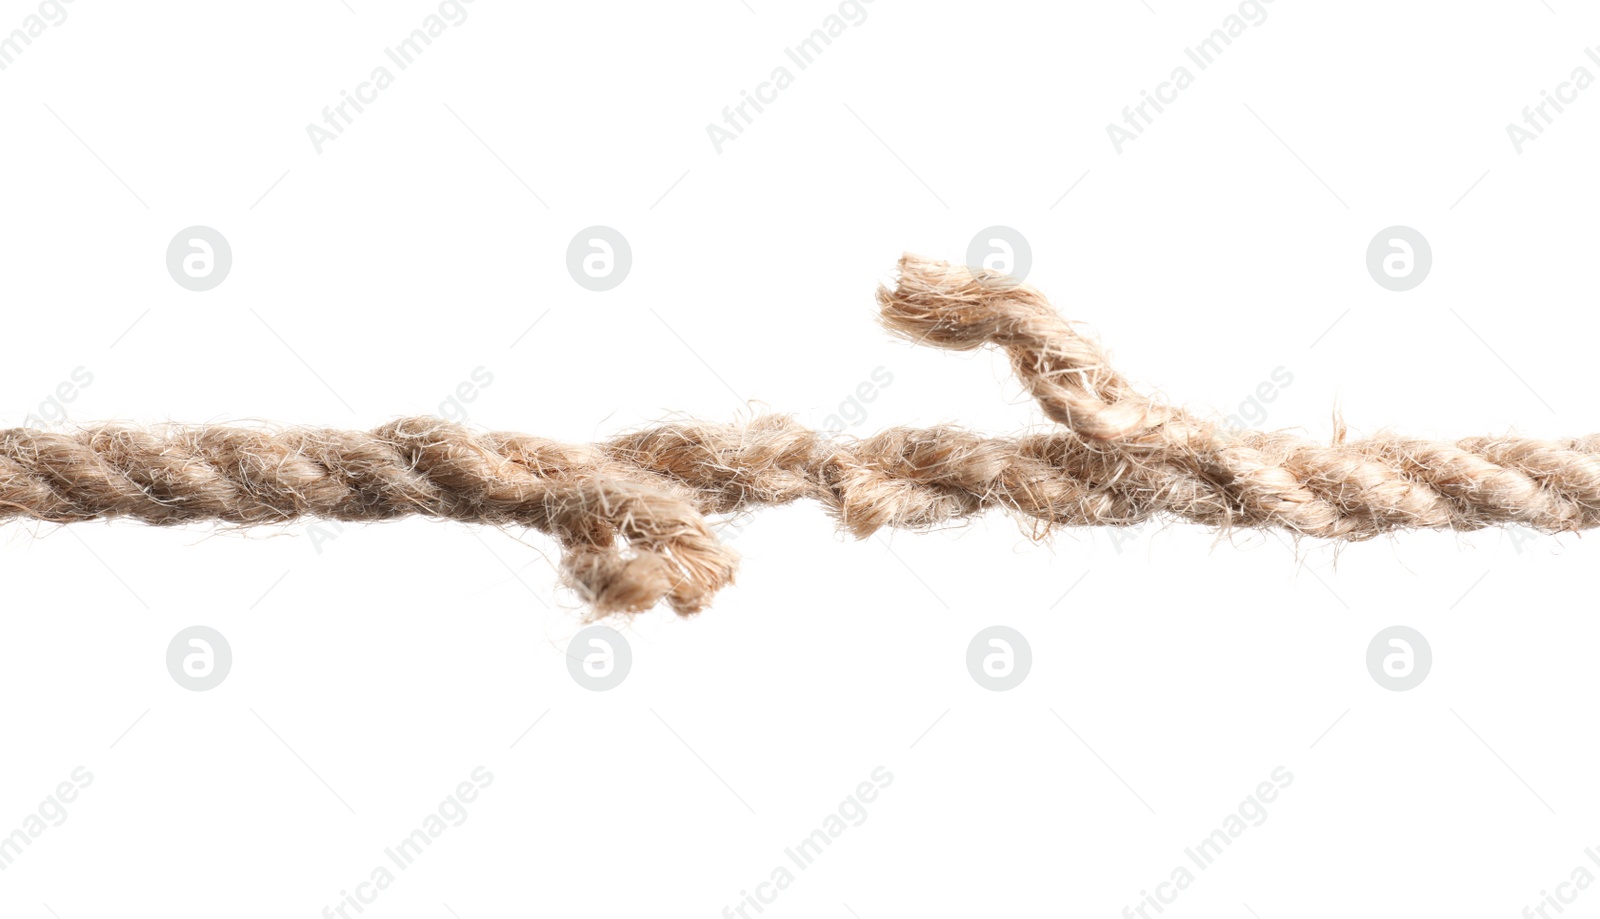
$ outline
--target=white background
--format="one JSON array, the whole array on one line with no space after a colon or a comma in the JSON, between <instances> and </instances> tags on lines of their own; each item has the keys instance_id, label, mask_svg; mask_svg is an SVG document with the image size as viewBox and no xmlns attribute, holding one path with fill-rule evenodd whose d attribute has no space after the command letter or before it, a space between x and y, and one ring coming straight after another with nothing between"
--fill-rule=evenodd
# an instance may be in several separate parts
<instances>
[{"instance_id":1,"label":"white background","mask_svg":"<svg viewBox=\"0 0 1600 919\"><path fill-rule=\"evenodd\" d=\"M1600 17L1571 0L1454 4L1278 1L1119 156L1105 132L1237 6L1221 3L875 3L720 154L705 130L838 6L770 0L539 5L479 0L319 155L305 132L437 6L330 0L255 5L78 1L1 73L5 359L0 365L0 425L21 425L80 366L94 376L65 406L72 423L262 420L359 428L433 411L479 366L494 377L469 406L471 424L587 442L680 413L722 421L772 409L819 427L880 366L894 376L850 433L948 421L1003 435L1043 421L994 353L958 357L892 340L875 325L872 292L905 250L960 262L979 228L1008 224L1032 242L1032 282L1101 335L1128 376L1181 402L1229 413L1279 366L1293 373L1263 424L1330 438L1336 405L1357 433L1580 435L1600 428L1591 372L1600 90L1589 89L1519 154L1505 131L1600 44ZM590 693L569 678L563 655L583 613L555 584L553 544L541 537L415 519L328 533L7 523L0 553L0 834L16 829L81 764L94 781L0 876L0 915L321 916L481 764L494 782L367 910L367 916L723 915L880 765L894 781L763 916L1122 915L1281 765L1295 777L1267 812L1166 909L1169 916L1520 915L1600 846L1593 757L1594 540L1497 532L1407 534L1342 548L1248 533L1223 542L1189 525L1061 534L1038 546L1000 515L951 531L848 541L815 506L763 511L729 533L744 558L738 584L693 620L658 611L626 622L634 670L617 690ZM1433 244L1432 274L1407 294L1380 289L1363 265L1368 240L1392 224L1415 226ZM180 289L163 265L172 235L196 223L218 228L234 248L231 276L205 294ZM632 242L632 272L615 291L582 290L564 268L568 240L595 223L616 227ZM194 623L219 629L233 647L233 672L209 693L180 688L164 667L168 640ZM1394 623L1427 635L1435 665L1417 690L1390 693L1366 673L1367 642ZM1027 635L1034 669L1017 690L989 693L967 675L967 642L994 623ZM5 0L0 29L16 28L37 5Z\"/></svg>"}]
</instances>

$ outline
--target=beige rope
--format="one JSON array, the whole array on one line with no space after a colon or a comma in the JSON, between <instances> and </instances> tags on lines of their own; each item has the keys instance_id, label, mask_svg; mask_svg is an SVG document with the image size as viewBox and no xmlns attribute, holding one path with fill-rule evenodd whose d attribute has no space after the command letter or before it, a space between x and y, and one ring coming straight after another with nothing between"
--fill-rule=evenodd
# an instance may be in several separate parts
<instances>
[{"instance_id":1,"label":"beige rope","mask_svg":"<svg viewBox=\"0 0 1600 919\"><path fill-rule=\"evenodd\" d=\"M366 521L412 514L537 529L561 543L563 576L598 614L643 611L664 600L679 613L699 612L733 578L737 556L717 539L706 517L805 499L820 503L850 534L862 538L884 527L924 529L1001 507L1023 519L1037 538L1060 526L1133 525L1159 515L1219 527L1273 527L1313 536L1357 541L1402 528L1472 529L1513 523L1548 532L1580 530L1600 524L1600 435L1562 441L1486 436L1448 443L1389 437L1320 444L1284 433L1240 432L1140 394L1110 366L1102 349L1063 320L1039 292L999 275L906 256L896 289L878 291L883 323L900 336L956 351L996 344L1058 429L1017 438L988 438L955 428L894 428L862 440L832 440L783 416L763 415L741 424L668 423L594 445L571 445L515 433L482 433L432 418L404 418L369 432L293 428L269 431L229 426L96 426L60 433L20 428L0 431L0 516L63 522L123 516L163 525L208 519L252 526L309 517Z\"/></svg>"}]
</instances>

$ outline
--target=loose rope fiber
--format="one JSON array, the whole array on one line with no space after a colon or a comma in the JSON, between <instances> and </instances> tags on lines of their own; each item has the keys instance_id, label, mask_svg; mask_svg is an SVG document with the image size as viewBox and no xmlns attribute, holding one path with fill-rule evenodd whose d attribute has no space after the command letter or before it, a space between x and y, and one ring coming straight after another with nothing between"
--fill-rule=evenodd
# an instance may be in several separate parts
<instances>
[{"instance_id":1,"label":"loose rope fiber","mask_svg":"<svg viewBox=\"0 0 1600 919\"><path fill-rule=\"evenodd\" d=\"M894 428L862 440L832 439L776 414L736 424L668 423L593 445L571 445L517 433L482 433L430 417L404 418L368 432L296 428L268 430L223 426L94 426L60 433L18 428L0 431L0 517L65 522L125 516L160 525L210 520L249 526L310 517L366 522L416 514L483 524L533 527L559 541L563 578L597 614L643 611L664 600L681 615L701 611L734 576L737 556L717 538L707 517L807 499L822 505L845 531L861 539L884 527L926 529L1000 508L1018 517L1036 539L1061 526L1132 526L1153 518L1180 519L1218 528L1278 528L1295 534L1354 541L1405 528L1469 530L1512 523L1551 533L1588 529L1600 523L1600 435L1560 441L1483 436L1447 443L1390 436L1346 441L1342 425L1330 445L1283 433L1242 431L1141 394L1111 367L1102 348L1063 320L1038 291L1000 275L907 255L896 288L877 291L883 325L904 338L959 352L997 345L1056 428L1012 439L985 437L953 427Z\"/></svg>"}]
</instances>

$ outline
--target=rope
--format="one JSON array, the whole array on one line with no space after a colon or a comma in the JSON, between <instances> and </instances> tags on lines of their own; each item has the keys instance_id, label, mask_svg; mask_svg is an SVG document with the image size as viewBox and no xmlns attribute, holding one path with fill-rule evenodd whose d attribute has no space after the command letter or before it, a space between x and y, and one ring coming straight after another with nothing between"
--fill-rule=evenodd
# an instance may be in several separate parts
<instances>
[{"instance_id":1,"label":"rope","mask_svg":"<svg viewBox=\"0 0 1600 919\"><path fill-rule=\"evenodd\" d=\"M1482 436L1450 443L1386 436L1322 444L1286 433L1240 431L1138 393L1109 363L1101 347L1060 318L1040 293L1001 275L905 256L896 288L877 291L884 325L907 339L960 352L996 345L1057 428L1016 438L984 437L955 427L893 428L862 440L832 439L775 414L735 424L668 423L593 445L571 445L518 433L483 433L433 418L404 418L367 432L301 428L266 430L228 426L92 426L62 433L19 428L0 431L0 520L22 517L61 523L123 516L162 526L203 520L256 526L310 517L366 522L410 515L537 529L561 544L563 578L597 614L642 611L664 601L682 615L700 611L735 576L736 556L714 534L707 517L804 500L821 504L846 532L861 539L883 528L927 529L999 508L1019 517L1036 539L1061 526L1130 526L1155 518L1179 519L1218 528L1277 528L1301 535L1356 541L1409 527L1462 530L1514 523L1545 532L1575 531L1600 525L1600 435L1561 441Z\"/></svg>"}]
</instances>

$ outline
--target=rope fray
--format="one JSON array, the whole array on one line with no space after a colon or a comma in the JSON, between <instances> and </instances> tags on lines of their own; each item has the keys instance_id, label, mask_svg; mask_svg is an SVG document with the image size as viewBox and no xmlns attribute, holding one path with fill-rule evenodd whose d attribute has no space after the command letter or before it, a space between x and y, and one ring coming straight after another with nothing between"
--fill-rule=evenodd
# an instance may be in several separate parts
<instances>
[{"instance_id":1,"label":"rope fray","mask_svg":"<svg viewBox=\"0 0 1600 919\"><path fill-rule=\"evenodd\" d=\"M1553 534L1600 524L1600 435L1560 441L1481 436L1450 443L1386 436L1323 445L1283 432L1231 431L1225 425L1141 394L1110 365L1102 348L1063 320L1038 291L1000 275L906 255L895 290L877 290L883 325L908 340L962 352L997 345L1056 428L1015 438L988 438L954 427L892 428L862 440L833 440L778 414L734 424L669 422L592 445L571 445L518 433L481 433L430 417L405 418L366 432L300 428L265 431L231 426L93 426L59 434L20 428L0 431L0 519L25 517L57 523L125 516L161 526L205 519L252 526L309 517L366 522L416 514L484 524L531 527L559 541L562 577L597 615L639 612L664 601L681 615L701 611L734 577L737 556L715 536L707 517L809 499L823 506L845 532L861 539L884 527L926 529L1000 508L1016 516L1036 539L1061 526L1129 526L1158 516L1222 528L1277 528L1303 535L1355 541L1406 528L1469 530L1513 523Z\"/></svg>"}]
</instances>

